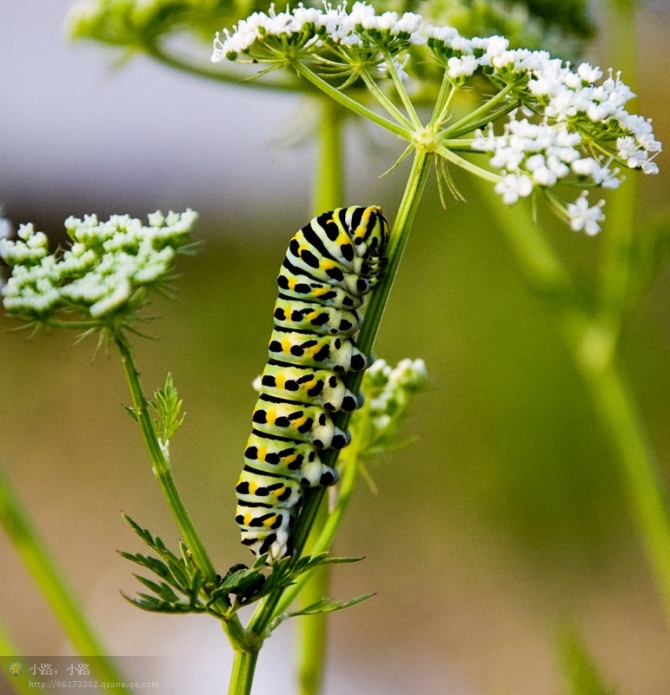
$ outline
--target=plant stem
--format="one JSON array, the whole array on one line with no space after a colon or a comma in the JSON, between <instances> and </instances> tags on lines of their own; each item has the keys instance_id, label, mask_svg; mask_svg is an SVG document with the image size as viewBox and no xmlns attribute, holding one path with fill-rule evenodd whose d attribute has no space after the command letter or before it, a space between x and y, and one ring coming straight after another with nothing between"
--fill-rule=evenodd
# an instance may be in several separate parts
<instances>
[{"instance_id":1,"label":"plant stem","mask_svg":"<svg viewBox=\"0 0 670 695\"><path fill-rule=\"evenodd\" d=\"M263 90L282 91L294 93L300 89L299 84L290 80L257 79L261 76L249 78L234 71L228 72L224 70L204 67L199 63L193 63L167 53L159 46L155 44L144 45L142 50L152 58L166 66L183 73L217 82L246 88L250 87Z\"/></svg>"},{"instance_id":2,"label":"plant stem","mask_svg":"<svg viewBox=\"0 0 670 695\"><path fill-rule=\"evenodd\" d=\"M490 99L483 102L480 106L452 125L444 130L442 137L445 139L456 138L463 134L484 126L488 123L493 121L512 110L518 106L517 102L512 102L502 106L500 110L492 112L493 107L506 100L508 95L512 90L514 86L512 83L503 88Z\"/></svg>"},{"instance_id":3,"label":"plant stem","mask_svg":"<svg viewBox=\"0 0 670 695\"><path fill-rule=\"evenodd\" d=\"M622 477L630 511L641 539L668 623L670 626L670 523L668 502L655 467L649 447L642 431L642 426L629 389L624 385L622 377L613 363L609 362L599 367L582 369L582 373L589 388L596 411L618 455L622 470Z\"/></svg>"},{"instance_id":4,"label":"plant stem","mask_svg":"<svg viewBox=\"0 0 670 695\"><path fill-rule=\"evenodd\" d=\"M320 114L317 145L318 149L315 170L314 186L312 194L312 214L317 215L324 211L333 209L342 205L343 195L343 172L342 131L345 120L345 114L340 106L328 99L320 98L321 116Z\"/></svg>"},{"instance_id":5,"label":"plant stem","mask_svg":"<svg viewBox=\"0 0 670 695\"><path fill-rule=\"evenodd\" d=\"M111 683L122 683L123 679L107 656L102 645L84 616L72 592L58 571L54 563L5 477L0 473L0 522L21 559L55 616L64 632L80 656L96 656L95 668L97 677ZM127 695L128 691L121 687L115 687L110 691L122 695Z\"/></svg>"},{"instance_id":6,"label":"plant stem","mask_svg":"<svg viewBox=\"0 0 670 695\"><path fill-rule=\"evenodd\" d=\"M134 411L141 428L144 440L151 460L154 473L186 545L191 553L196 564L211 584L217 584L217 574L182 501L154 428L153 421L148 407L149 401L144 395L139 376L139 372L134 362L131 347L122 333L116 332L113 338L120 352L125 375L130 390ZM235 614L230 620L222 622L223 628L236 651L247 648L244 630ZM227 607L221 602L221 612L225 612Z\"/></svg>"},{"instance_id":7,"label":"plant stem","mask_svg":"<svg viewBox=\"0 0 670 695\"><path fill-rule=\"evenodd\" d=\"M302 695L318 695L322 688L326 656L327 634L327 613L297 618L299 649L298 672L298 692ZM317 568L301 582L301 589L297 594L300 608L305 608L328 596L330 586L331 570L329 564ZM306 554L316 554L314 539L318 539L329 517L326 503L322 503L317 513L308 542L305 548Z\"/></svg>"},{"instance_id":8,"label":"plant stem","mask_svg":"<svg viewBox=\"0 0 670 695\"><path fill-rule=\"evenodd\" d=\"M379 125L383 128L392 132L407 140L410 140L412 132L407 128L389 121L380 115L356 101L334 87L314 73L299 61L291 62L292 67L302 76L328 96L341 105L359 115Z\"/></svg>"},{"instance_id":9,"label":"plant stem","mask_svg":"<svg viewBox=\"0 0 670 695\"><path fill-rule=\"evenodd\" d=\"M251 691L256 664L258 656L258 649L247 651L236 651L231 677L228 695L250 695Z\"/></svg>"},{"instance_id":10,"label":"plant stem","mask_svg":"<svg viewBox=\"0 0 670 695\"><path fill-rule=\"evenodd\" d=\"M357 432L349 446L340 452L338 461L342 474L337 492L337 497L334 508L328 515L322 527L318 524L319 515L313 531L318 529L318 533L312 533L316 540L310 547L310 554L317 555L329 551L344 514L350 503L357 478L360 449L363 439ZM299 577L294 584L286 589L276 609L276 614L280 615L287 610L295 598L300 595L304 586L310 579L313 573L305 573Z\"/></svg>"}]
</instances>

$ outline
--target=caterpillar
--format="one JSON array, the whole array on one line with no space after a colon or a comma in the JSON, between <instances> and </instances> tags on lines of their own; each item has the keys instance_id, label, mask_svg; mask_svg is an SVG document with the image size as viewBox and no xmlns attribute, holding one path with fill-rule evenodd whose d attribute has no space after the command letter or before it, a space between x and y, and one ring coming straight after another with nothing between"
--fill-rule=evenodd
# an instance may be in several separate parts
<instances>
[{"instance_id":1,"label":"caterpillar","mask_svg":"<svg viewBox=\"0 0 670 695\"><path fill-rule=\"evenodd\" d=\"M350 433L335 426L332 414L352 411L362 405L362 396L351 392L345 385L346 374L368 368L369 360L356 346L354 338L362 321L366 297L382 276L386 261L385 250L389 235L389 227L378 206L355 206L326 212L314 218L291 239L277 279L279 293L274 309L274 326L268 349L269 359L256 385L260 393L252 414L252 431L244 450L244 467L236 485L237 504L235 519L241 530L242 542L258 556L268 553L268 561L272 562L292 554L291 531L307 488L333 485L337 480L337 472L322 461L322 453L330 449L341 449L349 443Z\"/></svg>"}]
</instances>

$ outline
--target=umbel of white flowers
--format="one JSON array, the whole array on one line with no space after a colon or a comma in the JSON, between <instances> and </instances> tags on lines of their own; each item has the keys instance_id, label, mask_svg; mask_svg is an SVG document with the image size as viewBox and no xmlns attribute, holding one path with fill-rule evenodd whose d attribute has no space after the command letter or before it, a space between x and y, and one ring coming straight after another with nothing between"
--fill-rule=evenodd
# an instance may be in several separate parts
<instances>
[{"instance_id":1,"label":"umbel of white flowers","mask_svg":"<svg viewBox=\"0 0 670 695\"><path fill-rule=\"evenodd\" d=\"M16 240L0 239L0 256L12 269L12 275L2 289L3 304L8 313L28 320L47 321L60 311L66 311L69 318L104 321L134 311L144 297L146 289L160 283L173 266L175 255L185 244L198 214L190 209L183 213L171 212L166 216L159 212L149 215L149 226L144 226L140 220L124 215L113 215L108 221L100 222L94 214L81 219L69 217L64 224L73 244L63 252L49 253L47 236L42 232L36 232L32 224L20 225Z\"/></svg>"},{"instance_id":2,"label":"umbel of white flowers","mask_svg":"<svg viewBox=\"0 0 670 695\"><path fill-rule=\"evenodd\" d=\"M624 106L634 95L618 74L583 63L575 67L542 51L511 49L503 36L464 38L452 27L431 25L418 14L387 12L377 15L372 5L357 1L349 10L346 3L335 7L326 3L323 10L299 6L288 12L257 12L215 37L212 61L229 60L263 65L267 68L301 66L342 89L359 77L368 85L390 76L397 90L408 88L401 101L409 111L412 107L410 97L414 66L430 60L439 67L453 93L465 88L479 91L482 100L469 115L456 121L447 109L438 121L438 130L430 144L433 151L458 165L460 153L488 156L486 167L461 158L468 171L494 182L495 189L509 205L540 190L546 193L559 183L589 188L616 188L623 178L622 171L627 168L654 175L659 170L654 160L662 146L655 138L650 120L628 112ZM604 217L602 201L590 207L586 195L579 195L573 203L564 203L557 194L548 198L575 231L596 234ZM413 143L421 142L420 133L411 131L412 118L386 108ZM377 90L371 91L384 107L384 96Z\"/></svg>"}]
</instances>

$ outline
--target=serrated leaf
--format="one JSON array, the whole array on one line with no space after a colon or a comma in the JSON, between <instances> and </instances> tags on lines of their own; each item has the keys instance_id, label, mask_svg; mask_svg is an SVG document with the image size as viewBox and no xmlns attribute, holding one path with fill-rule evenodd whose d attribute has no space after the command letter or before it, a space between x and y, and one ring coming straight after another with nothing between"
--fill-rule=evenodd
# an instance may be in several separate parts
<instances>
[{"instance_id":1,"label":"serrated leaf","mask_svg":"<svg viewBox=\"0 0 670 695\"><path fill-rule=\"evenodd\" d=\"M285 617L289 618L301 616L314 615L341 610L354 605L370 598L375 595L374 593L361 595L346 601L341 601L330 599L323 599L314 603L307 607L298 611L288 613Z\"/></svg>"},{"instance_id":2,"label":"serrated leaf","mask_svg":"<svg viewBox=\"0 0 670 695\"><path fill-rule=\"evenodd\" d=\"M352 556L348 557L344 556L342 557L327 557L320 563L325 565L330 564L345 564L358 562L364 560L366 556Z\"/></svg>"},{"instance_id":3,"label":"serrated leaf","mask_svg":"<svg viewBox=\"0 0 670 695\"><path fill-rule=\"evenodd\" d=\"M146 556L139 554L133 554L122 551L119 551L119 554L126 559L147 569L165 580L170 580L172 577L172 571L162 561L150 556Z\"/></svg>"},{"instance_id":4,"label":"serrated leaf","mask_svg":"<svg viewBox=\"0 0 670 695\"><path fill-rule=\"evenodd\" d=\"M146 611L176 614L183 614L193 612L203 612L201 611L193 611L190 607L183 604L172 604L160 600L155 597L144 594L139 594L137 599L130 597L122 593L122 595L128 602L141 609Z\"/></svg>"},{"instance_id":5,"label":"serrated leaf","mask_svg":"<svg viewBox=\"0 0 670 695\"><path fill-rule=\"evenodd\" d=\"M183 402L179 397L176 387L175 388L172 375L169 371L166 378L165 386L154 394L154 400L152 404L158 418L157 424L161 432L161 440L165 442L169 441L183 423L186 415L181 413Z\"/></svg>"},{"instance_id":6,"label":"serrated leaf","mask_svg":"<svg viewBox=\"0 0 670 695\"><path fill-rule=\"evenodd\" d=\"M137 580L165 601L171 603L177 603L181 600L165 582L157 583L140 575L134 575Z\"/></svg>"},{"instance_id":7,"label":"serrated leaf","mask_svg":"<svg viewBox=\"0 0 670 695\"><path fill-rule=\"evenodd\" d=\"M121 556L155 574L162 581L158 582L140 575L135 575L138 581L153 592L155 596L139 594L137 599L128 599L135 605L146 610L166 612L202 612L206 609L199 597L203 588L204 580L202 573L196 566L184 545L180 543L183 559L176 556L167 548L161 539L152 535L148 530L143 528L125 514L124 517L136 534L157 554L159 558L138 553L136 554L120 551Z\"/></svg>"},{"instance_id":8,"label":"serrated leaf","mask_svg":"<svg viewBox=\"0 0 670 695\"><path fill-rule=\"evenodd\" d=\"M312 604L303 609L296 611L283 614L274 619L270 624L268 632L272 632L280 624L287 619L297 617L303 617L341 610L354 605L370 598L376 594L365 594L346 601L339 601L331 599L323 599Z\"/></svg>"}]
</instances>

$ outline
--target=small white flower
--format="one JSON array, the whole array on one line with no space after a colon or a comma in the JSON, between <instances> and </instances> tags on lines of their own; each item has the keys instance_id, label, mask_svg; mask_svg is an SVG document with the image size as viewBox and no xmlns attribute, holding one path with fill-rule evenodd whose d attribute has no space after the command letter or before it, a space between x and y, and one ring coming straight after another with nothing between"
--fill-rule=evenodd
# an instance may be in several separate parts
<instances>
[{"instance_id":1,"label":"small white flower","mask_svg":"<svg viewBox=\"0 0 670 695\"><path fill-rule=\"evenodd\" d=\"M577 73L581 78L585 82L590 83L594 83L599 80L602 76L602 72L599 67L594 67L587 63L581 63L577 69Z\"/></svg>"},{"instance_id":2,"label":"small white flower","mask_svg":"<svg viewBox=\"0 0 670 695\"><path fill-rule=\"evenodd\" d=\"M574 203L567 204L567 213L570 219L570 226L573 231L584 231L587 235L592 236L597 234L601 228L599 223L605 219L605 214L601 211L604 204L604 200L599 201L595 206L589 207L589 200L585 191Z\"/></svg>"},{"instance_id":3,"label":"small white flower","mask_svg":"<svg viewBox=\"0 0 670 695\"><path fill-rule=\"evenodd\" d=\"M495 191L502 196L503 202L510 205L517 202L519 198L527 197L532 193L533 187L532 180L527 175L507 174L502 180L495 185Z\"/></svg>"},{"instance_id":4,"label":"small white flower","mask_svg":"<svg viewBox=\"0 0 670 695\"><path fill-rule=\"evenodd\" d=\"M448 61L448 74L453 80L461 77L468 77L475 73L479 63L477 59L472 55L467 55L460 57L451 57Z\"/></svg>"}]
</instances>

